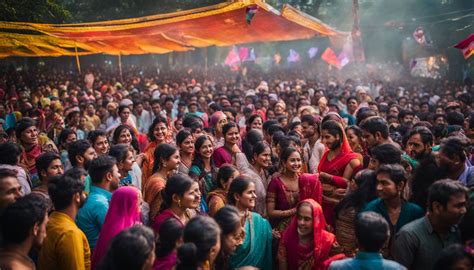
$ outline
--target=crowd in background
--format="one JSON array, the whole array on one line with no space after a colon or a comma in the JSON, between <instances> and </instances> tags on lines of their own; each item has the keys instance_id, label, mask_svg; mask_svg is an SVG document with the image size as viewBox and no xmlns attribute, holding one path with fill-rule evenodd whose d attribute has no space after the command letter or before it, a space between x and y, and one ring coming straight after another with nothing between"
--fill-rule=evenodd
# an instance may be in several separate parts
<instances>
[{"instance_id":1,"label":"crowd in background","mask_svg":"<svg viewBox=\"0 0 474 270\"><path fill-rule=\"evenodd\" d=\"M474 265L474 158L472 144L474 137L474 88L469 78L462 82L411 78L398 63L346 67L343 72L317 65L274 68L265 72L250 64L236 72L220 66L210 68L190 67L165 70L149 67L125 66L122 72L94 65L83 73L43 68L18 70L5 67L0 74L0 230L0 269L331 269L473 269Z\"/></svg>"}]
</instances>

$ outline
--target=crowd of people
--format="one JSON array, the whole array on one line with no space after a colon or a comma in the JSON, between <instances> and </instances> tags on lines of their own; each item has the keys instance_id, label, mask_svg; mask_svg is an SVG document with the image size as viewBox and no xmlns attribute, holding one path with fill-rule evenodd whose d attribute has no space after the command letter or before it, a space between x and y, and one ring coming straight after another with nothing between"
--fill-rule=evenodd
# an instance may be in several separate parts
<instances>
[{"instance_id":1,"label":"crowd of people","mask_svg":"<svg viewBox=\"0 0 474 270\"><path fill-rule=\"evenodd\" d=\"M83 74L46 68L20 69L4 68L0 76L0 244L0 269L287 269L316 270L375 269L474 269L474 152L474 88L469 81L458 82L409 78L397 64L348 67L342 72L315 65L310 67L275 68L266 73L250 65L236 73L220 66L204 71L197 67L165 70L132 66L124 67L123 73L101 67L92 67Z\"/></svg>"}]
</instances>

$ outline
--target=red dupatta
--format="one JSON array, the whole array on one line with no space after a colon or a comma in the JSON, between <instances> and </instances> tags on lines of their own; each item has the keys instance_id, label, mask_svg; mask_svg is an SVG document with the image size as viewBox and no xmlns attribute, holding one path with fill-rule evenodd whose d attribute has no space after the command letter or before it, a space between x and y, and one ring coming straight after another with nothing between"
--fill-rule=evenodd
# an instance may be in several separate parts
<instances>
[{"instance_id":1,"label":"red dupatta","mask_svg":"<svg viewBox=\"0 0 474 270\"><path fill-rule=\"evenodd\" d=\"M319 176L316 174L310 174L306 173L299 176L299 185L300 201L308 199L312 199L316 201L317 203L321 204L322 202L322 186L320 181L319 180Z\"/></svg>"},{"instance_id":2,"label":"red dupatta","mask_svg":"<svg viewBox=\"0 0 474 270\"><path fill-rule=\"evenodd\" d=\"M312 199L307 199L298 203L297 210L304 203L308 204L311 206L313 214L313 257L314 263L312 269L317 270L323 269L323 262L328 259L332 247L336 240L335 235L326 231L326 224L321 205ZM300 260L305 258L300 258L299 251L299 238L297 230L297 216L293 216L290 224L283 234L282 239L286 245L288 269L298 269Z\"/></svg>"}]
</instances>

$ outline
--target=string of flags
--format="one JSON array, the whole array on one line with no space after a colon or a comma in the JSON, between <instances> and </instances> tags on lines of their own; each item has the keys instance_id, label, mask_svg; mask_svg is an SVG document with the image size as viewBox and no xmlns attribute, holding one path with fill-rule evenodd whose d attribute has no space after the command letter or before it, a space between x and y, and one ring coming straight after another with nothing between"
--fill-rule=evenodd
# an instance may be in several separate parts
<instances>
[{"instance_id":1,"label":"string of flags","mask_svg":"<svg viewBox=\"0 0 474 270\"><path fill-rule=\"evenodd\" d=\"M254 48L246 47L243 46L238 48L236 46L232 46L227 55L224 64L234 70L239 70L240 66L245 62L253 62L257 64L265 63L266 66L270 64L279 65L281 64L282 56L280 53L276 53L272 56L261 56L257 57ZM320 57L324 61L329 65L341 69L348 64L353 61L352 46L344 46L338 55L331 47L326 48ZM289 49L286 59L287 64L291 64L303 61L303 58L297 50L293 49ZM319 47L312 47L307 50L307 59L315 59L317 56L319 51Z\"/></svg>"}]
</instances>

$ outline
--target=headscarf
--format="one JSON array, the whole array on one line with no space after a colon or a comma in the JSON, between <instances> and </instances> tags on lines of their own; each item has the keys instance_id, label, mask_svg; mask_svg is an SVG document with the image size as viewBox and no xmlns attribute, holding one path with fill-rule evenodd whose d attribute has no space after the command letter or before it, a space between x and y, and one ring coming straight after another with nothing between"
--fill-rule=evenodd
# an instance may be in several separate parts
<instances>
[{"instance_id":1,"label":"headscarf","mask_svg":"<svg viewBox=\"0 0 474 270\"><path fill-rule=\"evenodd\" d=\"M227 116L221 111L217 111L213 113L211 117L210 122L211 127L215 128L217 124L221 118Z\"/></svg>"},{"instance_id":2,"label":"headscarf","mask_svg":"<svg viewBox=\"0 0 474 270\"><path fill-rule=\"evenodd\" d=\"M140 224L141 220L139 206L139 190L132 186L125 186L119 188L113 193L104 223L101 229L95 250L94 250L92 258L92 269L97 269L106 253L110 243L115 236L123 230L131 227L136 224Z\"/></svg>"},{"instance_id":3,"label":"headscarf","mask_svg":"<svg viewBox=\"0 0 474 270\"><path fill-rule=\"evenodd\" d=\"M312 269L317 270L322 269L323 263L325 260L329 258L329 254L333 245L336 240L334 234L326 231L326 224L321 205L312 199L307 199L298 203L297 210L304 203L309 204L312 209L313 217L313 250L314 264ZM299 248L299 238L297 230L297 218L295 215L292 219L290 224L287 229L283 232L282 239L286 245L287 255L288 269L298 269L299 256L298 252Z\"/></svg>"}]
</instances>

